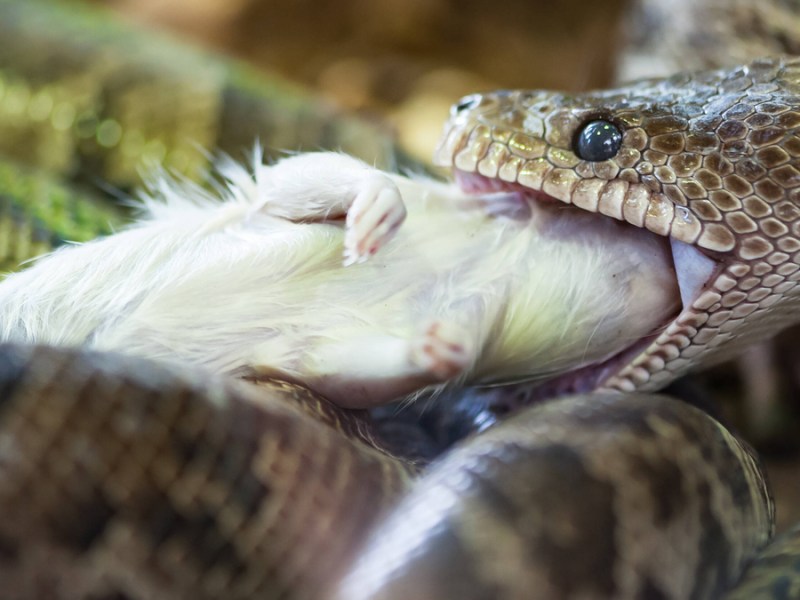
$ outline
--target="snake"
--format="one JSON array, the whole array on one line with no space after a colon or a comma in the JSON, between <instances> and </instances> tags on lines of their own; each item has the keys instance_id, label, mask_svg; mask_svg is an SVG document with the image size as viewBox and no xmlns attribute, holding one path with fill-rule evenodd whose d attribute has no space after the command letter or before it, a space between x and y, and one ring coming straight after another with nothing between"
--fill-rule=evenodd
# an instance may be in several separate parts
<instances>
[{"instance_id":1,"label":"snake","mask_svg":"<svg viewBox=\"0 0 800 600\"><path fill-rule=\"evenodd\" d=\"M800 61L773 57L731 69L697 72L581 94L516 91L468 96L455 106L436 155L438 163L454 168L463 187L523 190L539 200L571 204L678 241L713 264L710 277L664 330L624 357L570 385L568 398L526 406L433 459L391 442L372 414L340 408L301 386L280 381L234 381L141 359L88 350L5 345L0 352L0 589L7 598L576 598L789 598L800 595L800 527L771 542L775 512L759 459L747 445L702 410L654 393L686 371L721 360L793 323L799 292L800 207L794 194L800 187ZM241 143L246 118L276 130L284 114L293 142L338 145L360 133L368 154L388 141L379 131L332 112L294 90L265 87L221 61L165 41L136 63L129 55L141 36L98 15L1 0L3 48L25 47L24 39L36 39L42 51L23 58L0 50L3 116L1 168L5 261L15 264L66 241L108 233L127 216L86 183L104 179L122 190L133 184L136 152L148 149L176 170L204 171L210 158L186 144L177 122L194 129L195 143L230 151ZM158 109L173 136L148 137L149 113L133 110L159 85L175 91L176 105ZM166 68L158 58L167 48L178 66ZM101 62L87 59L92 47L105 48ZM22 135L37 140L16 153ZM523 388L508 389L514 399L529 393Z\"/></svg>"}]
</instances>

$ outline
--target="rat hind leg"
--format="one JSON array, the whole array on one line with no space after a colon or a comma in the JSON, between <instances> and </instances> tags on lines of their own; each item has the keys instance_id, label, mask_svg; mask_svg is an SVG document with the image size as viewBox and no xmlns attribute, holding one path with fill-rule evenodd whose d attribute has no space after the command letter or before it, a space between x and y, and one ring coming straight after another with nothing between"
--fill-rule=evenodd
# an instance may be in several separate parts
<instances>
[{"instance_id":1,"label":"rat hind leg","mask_svg":"<svg viewBox=\"0 0 800 600\"><path fill-rule=\"evenodd\" d=\"M410 360L419 368L434 375L443 381L457 377L474 362L474 352L471 338L464 329L454 323L443 321L434 321L427 326L421 334L413 339L410 348Z\"/></svg>"},{"instance_id":2,"label":"rat hind leg","mask_svg":"<svg viewBox=\"0 0 800 600\"><path fill-rule=\"evenodd\" d=\"M381 334L359 335L352 331L327 332L325 341L308 344L302 354L284 365L276 364L274 349L266 345L258 349L254 367L256 372L287 377L320 393L335 403L348 408L362 408L380 405L411 394L428 386L446 382L464 374L475 363L474 346L467 331L454 324L436 321L410 339Z\"/></svg>"}]
</instances>

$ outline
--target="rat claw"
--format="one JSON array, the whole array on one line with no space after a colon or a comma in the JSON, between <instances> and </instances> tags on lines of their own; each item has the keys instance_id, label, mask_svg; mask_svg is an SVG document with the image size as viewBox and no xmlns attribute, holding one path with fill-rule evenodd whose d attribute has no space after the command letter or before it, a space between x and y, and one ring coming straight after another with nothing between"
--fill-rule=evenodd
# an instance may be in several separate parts
<instances>
[{"instance_id":1,"label":"rat claw","mask_svg":"<svg viewBox=\"0 0 800 600\"><path fill-rule=\"evenodd\" d=\"M367 178L362 190L358 193L347 214L345 240L345 266L365 261L387 243L395 233L406 217L406 210L397 186L387 177L380 175Z\"/></svg>"},{"instance_id":2,"label":"rat claw","mask_svg":"<svg viewBox=\"0 0 800 600\"><path fill-rule=\"evenodd\" d=\"M473 344L466 330L453 323L436 321L427 327L421 336L412 342L410 359L412 363L420 367L439 380L444 381L454 378L461 374L470 366L474 359Z\"/></svg>"}]
</instances>

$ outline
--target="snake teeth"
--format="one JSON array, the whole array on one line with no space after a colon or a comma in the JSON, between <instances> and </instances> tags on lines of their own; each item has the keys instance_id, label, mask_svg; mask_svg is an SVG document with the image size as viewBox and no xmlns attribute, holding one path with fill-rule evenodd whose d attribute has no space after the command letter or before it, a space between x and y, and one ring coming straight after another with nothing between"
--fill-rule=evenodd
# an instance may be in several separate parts
<instances>
[{"instance_id":1,"label":"snake teeth","mask_svg":"<svg viewBox=\"0 0 800 600\"><path fill-rule=\"evenodd\" d=\"M670 238L675 269L682 302L684 309L689 308L697 298L706 284L710 281L717 267L718 263L704 254L695 246Z\"/></svg>"}]
</instances>

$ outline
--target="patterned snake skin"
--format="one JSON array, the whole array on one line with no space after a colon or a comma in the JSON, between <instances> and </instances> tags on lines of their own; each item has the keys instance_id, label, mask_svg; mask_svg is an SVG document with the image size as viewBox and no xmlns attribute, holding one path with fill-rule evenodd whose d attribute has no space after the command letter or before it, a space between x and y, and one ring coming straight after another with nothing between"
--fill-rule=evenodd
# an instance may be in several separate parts
<instances>
[{"instance_id":1,"label":"patterned snake skin","mask_svg":"<svg viewBox=\"0 0 800 600\"><path fill-rule=\"evenodd\" d=\"M461 445L419 475L423 465L387 451L365 414L341 410L303 389L276 381L252 385L218 380L194 371L182 372L125 357L41 348L0 347L0 598L371 598L718 598L738 580L743 569L773 533L773 508L762 472L750 450L703 412L659 396L646 395L691 368L733 354L744 343L792 323L800 259L797 157L800 152L800 63L762 60L738 71L678 77L607 92L574 96L524 92L473 97L455 113L437 157L460 170L535 189L567 202L697 245L723 264L711 287L643 352L604 381L605 391L531 408ZM389 147L379 131L331 112L286 87L271 88L223 63L165 42L142 54L140 36L100 18L27 2L0 1L0 156L0 198L0 253L8 268L67 239L89 239L126 218L90 185L100 179L124 190L134 183L140 153L190 175L209 164L198 146L238 152L259 130L272 147L341 146L373 159ZM768 546L730 598L790 598L800 596L799 529ZM607 162L579 161L571 150L576 127L588 117L606 117L624 130L623 151ZM166 88L174 103L153 106ZM171 67L161 59L168 47Z\"/></svg>"},{"instance_id":2,"label":"patterned snake skin","mask_svg":"<svg viewBox=\"0 0 800 600\"><path fill-rule=\"evenodd\" d=\"M664 80L643 81L620 89L572 96L542 92L505 92L468 97L456 107L437 155L438 163L464 173L476 173L493 181L498 188L517 185L542 192L556 199L698 247L721 263L707 289L639 355L603 381L601 387L625 391L658 389L689 369L723 359L799 320L800 296L800 150L800 59L763 59L736 69L675 76ZM601 118L618 126L623 136L621 148L612 159L595 162L578 159L572 148L581 124Z\"/></svg>"},{"instance_id":3,"label":"patterned snake skin","mask_svg":"<svg viewBox=\"0 0 800 600\"><path fill-rule=\"evenodd\" d=\"M666 79L643 81L615 90L570 96L545 92L504 92L466 97L454 109L436 156L439 164L453 167L470 185L485 189L532 189L579 208L606 215L698 247L721 263L708 287L658 337L629 360L604 371L598 388L625 391L658 389L690 369L732 356L754 340L767 338L797 321L800 273L800 110L800 60L790 58L761 59L740 68L674 76ZM616 124L623 134L621 149L612 159L596 162L581 160L572 149L582 124L600 118ZM784 549L771 552L785 562L785 577L776 583L774 569L762 568L770 574L738 592L740 597L795 597L800 591L798 576L789 576L800 562L790 549L797 546L797 530L782 542Z\"/></svg>"},{"instance_id":4,"label":"patterned snake skin","mask_svg":"<svg viewBox=\"0 0 800 600\"><path fill-rule=\"evenodd\" d=\"M377 448L360 425L361 416L325 405L326 422L318 420L320 399L299 388L276 382L255 388L190 372L178 374L148 362L110 355L6 346L0 349L0 508L0 574L5 598L467 598L515 598L620 597L713 598L733 583L747 560L770 537L773 514L762 473L750 451L704 413L667 398L609 395L578 397L524 412L450 454L415 484L398 505L396 498L408 486L413 467ZM371 539L339 589L334 586L372 528Z\"/></svg>"}]
</instances>

